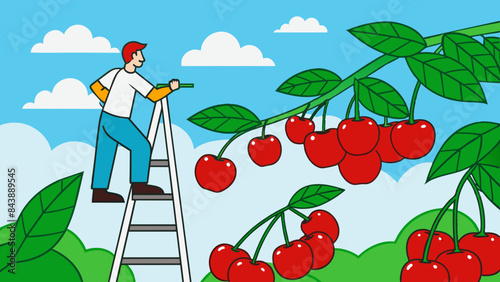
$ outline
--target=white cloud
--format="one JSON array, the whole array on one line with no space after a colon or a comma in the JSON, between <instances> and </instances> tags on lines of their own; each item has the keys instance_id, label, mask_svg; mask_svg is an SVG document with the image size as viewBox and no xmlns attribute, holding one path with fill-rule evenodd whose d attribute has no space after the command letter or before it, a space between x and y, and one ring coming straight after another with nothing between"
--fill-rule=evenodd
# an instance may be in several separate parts
<instances>
[{"instance_id":1,"label":"white cloud","mask_svg":"<svg viewBox=\"0 0 500 282\"><path fill-rule=\"evenodd\" d=\"M208 36L204 41L200 50L190 50L184 55L181 62L182 66L275 66L274 62L268 58L264 58L260 50L256 46L248 45L241 47L237 39L232 35L226 32L217 32Z\"/></svg>"},{"instance_id":2,"label":"white cloud","mask_svg":"<svg viewBox=\"0 0 500 282\"><path fill-rule=\"evenodd\" d=\"M294 16L289 22L282 25L280 29L275 30L274 33L327 33L327 28L324 26L319 24L318 20L314 18L309 18L306 20L299 16Z\"/></svg>"},{"instance_id":3,"label":"white cloud","mask_svg":"<svg viewBox=\"0 0 500 282\"><path fill-rule=\"evenodd\" d=\"M94 94L88 94L86 86L78 80L73 78L68 78L60 81L55 85L52 91L44 90L38 93L35 98L35 101L27 103L23 106L23 109L100 109L99 100Z\"/></svg>"},{"instance_id":4,"label":"white cloud","mask_svg":"<svg viewBox=\"0 0 500 282\"><path fill-rule=\"evenodd\" d=\"M415 216L430 209L441 208L453 194L461 176L456 174L439 178L424 184L430 165L425 163L410 167L398 182L383 171L372 184L354 186L347 183L341 177L337 167L318 169L310 163L305 155L303 146L290 143L284 132L284 121L266 126L266 133L276 135L283 147L282 157L275 165L262 168L254 164L248 157L247 146L250 139L261 134L259 130L252 131L241 136L230 145L224 155L234 161L237 168L237 176L234 184L222 193L212 193L200 188L194 177L194 166L198 158L205 153L216 154L224 144L225 140L210 142L194 148L190 137L180 128L174 125L173 132L192 277L192 281L200 281L209 272L208 258L213 247L222 242L234 244L252 226L266 216L286 205L294 192L305 185L320 183L344 188L345 192L334 200L320 207L331 212L337 218L341 229L340 236L335 246L358 254L376 243L393 240L405 224ZM82 240L87 248L100 247L114 252L124 209L124 204L94 204L90 202L91 192L90 186L94 156L94 147L81 142L68 142L51 149L44 136L34 128L23 124L14 123L0 125L0 136L12 136L0 139L0 167L17 166L19 173L18 211L22 208L32 196L48 184L58 179L81 171L85 172L76 209L70 227ZM171 251L177 249L174 234L130 234L126 249L130 256L176 256ZM136 203L134 222L165 223L173 222L171 206L161 202ZM114 167L110 190L126 197L129 187L129 151L119 147ZM459 208L479 224L478 208L473 193L467 183L461 197ZM269 235L258 258L270 261L275 247L283 243L283 236L279 227L275 226ZM483 196L488 222L488 231L500 233L500 211ZM301 236L300 219L291 213L287 213L287 224L290 237L295 239ZM160 269L148 268L146 272L134 267L137 281L149 281L166 273ZM151 169L150 183L168 188L165 168ZM262 230L247 240L242 246L251 253L256 248ZM164 156L164 141L158 138L153 154L155 158ZM95 141L95 128L82 129L82 140ZM171 281L181 281L177 267L167 274ZM327 123L329 127L337 125L340 119L328 116ZM6 202L7 193L0 193L0 202ZM317 131L322 125L318 117L315 121ZM400 162L402 169L406 171L406 165ZM2 218L0 225L8 223ZM307 215L311 210L303 210Z\"/></svg>"},{"instance_id":5,"label":"white cloud","mask_svg":"<svg viewBox=\"0 0 500 282\"><path fill-rule=\"evenodd\" d=\"M119 53L120 51L116 48L112 48L110 42L105 37L93 37L91 31L86 27L82 25L73 25L67 29L64 33L58 30L53 30L47 33L44 38L42 43L38 43L33 46L30 53Z\"/></svg>"}]
</instances>

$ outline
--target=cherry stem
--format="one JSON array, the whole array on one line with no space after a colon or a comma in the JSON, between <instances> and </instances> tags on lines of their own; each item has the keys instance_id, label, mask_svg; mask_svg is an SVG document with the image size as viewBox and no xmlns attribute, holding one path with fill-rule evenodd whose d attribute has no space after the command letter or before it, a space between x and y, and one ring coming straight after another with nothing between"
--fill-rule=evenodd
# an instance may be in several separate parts
<instances>
[{"instance_id":1,"label":"cherry stem","mask_svg":"<svg viewBox=\"0 0 500 282\"><path fill-rule=\"evenodd\" d=\"M383 127L389 127L388 118L389 117L384 117L384 123Z\"/></svg>"},{"instance_id":2,"label":"cherry stem","mask_svg":"<svg viewBox=\"0 0 500 282\"><path fill-rule=\"evenodd\" d=\"M415 109L416 101L420 87L422 84L419 80L415 85L411 101L410 107L409 120L409 124L414 124L414 113ZM433 52L437 54L443 49L443 46L441 45Z\"/></svg>"},{"instance_id":3,"label":"cherry stem","mask_svg":"<svg viewBox=\"0 0 500 282\"><path fill-rule=\"evenodd\" d=\"M305 116L305 115L309 109L310 105L310 103L307 103L306 106L305 110L302 112L301 118L304 118ZM268 120L264 121L267 122L267 121Z\"/></svg>"},{"instance_id":4,"label":"cherry stem","mask_svg":"<svg viewBox=\"0 0 500 282\"><path fill-rule=\"evenodd\" d=\"M354 94L355 100L355 105L354 103L355 109L355 116L354 120L357 121L361 120L360 119L360 115L359 102L359 91L355 91L355 96Z\"/></svg>"},{"instance_id":5,"label":"cherry stem","mask_svg":"<svg viewBox=\"0 0 500 282\"><path fill-rule=\"evenodd\" d=\"M322 127L322 132L324 132L326 127L326 117L327 111L329 100L326 100L324 106L323 112Z\"/></svg>"},{"instance_id":6,"label":"cherry stem","mask_svg":"<svg viewBox=\"0 0 500 282\"><path fill-rule=\"evenodd\" d=\"M281 213L282 213L288 209L288 207L285 207L271 214L258 223L247 232L236 244L233 248L233 250L237 250L242 243L255 231L261 226L268 221L274 217L275 217Z\"/></svg>"},{"instance_id":7,"label":"cherry stem","mask_svg":"<svg viewBox=\"0 0 500 282\"><path fill-rule=\"evenodd\" d=\"M262 139L265 139L265 130L267 122L268 121L266 121L263 126L262 129Z\"/></svg>"},{"instance_id":8,"label":"cherry stem","mask_svg":"<svg viewBox=\"0 0 500 282\"><path fill-rule=\"evenodd\" d=\"M414 124L414 113L416 102L416 101L421 83L419 80L415 85L413 93L410 107L409 120L409 124Z\"/></svg>"},{"instance_id":9,"label":"cherry stem","mask_svg":"<svg viewBox=\"0 0 500 282\"><path fill-rule=\"evenodd\" d=\"M307 216L300 212L295 209L296 208L289 207L290 211L291 211L297 215L302 218L306 221L309 221L309 218Z\"/></svg>"},{"instance_id":10,"label":"cherry stem","mask_svg":"<svg viewBox=\"0 0 500 282\"><path fill-rule=\"evenodd\" d=\"M423 257L422 262L427 263L429 262L428 258L428 254L430 249L430 245L432 241L433 236L441 220L445 213L456 200L459 196L465 182L469 176L472 172L472 168L469 169L462 178L460 182L457 187L455 194L445 205L440 211L433 223L424 249ZM453 222L453 227L457 226L456 222ZM454 236L458 241L458 236ZM458 246L458 244L455 245Z\"/></svg>"},{"instance_id":11,"label":"cherry stem","mask_svg":"<svg viewBox=\"0 0 500 282\"><path fill-rule=\"evenodd\" d=\"M290 246L289 239L287 231L285 219L285 216L284 211L281 215L282 228L285 241L287 247L289 247Z\"/></svg>"},{"instance_id":12,"label":"cherry stem","mask_svg":"<svg viewBox=\"0 0 500 282\"><path fill-rule=\"evenodd\" d=\"M218 157L217 155L217 160L220 160L223 154L229 145L231 143L237 138L241 135L247 132L245 131L241 131L243 132L239 132L233 136L233 137L229 139L221 149L219 152Z\"/></svg>"},{"instance_id":13,"label":"cherry stem","mask_svg":"<svg viewBox=\"0 0 500 282\"><path fill-rule=\"evenodd\" d=\"M259 253L264 242L268 234L280 216L278 215L277 214L266 229L258 245L254 255L253 257L252 264L255 264L256 261Z\"/></svg>"},{"instance_id":14,"label":"cherry stem","mask_svg":"<svg viewBox=\"0 0 500 282\"><path fill-rule=\"evenodd\" d=\"M318 106L312 114L309 119L310 119L312 120L317 113L324 105L324 103L322 103L322 104Z\"/></svg>"},{"instance_id":15,"label":"cherry stem","mask_svg":"<svg viewBox=\"0 0 500 282\"><path fill-rule=\"evenodd\" d=\"M346 111L345 119L348 119L353 105L355 101L355 96L354 94L350 101Z\"/></svg>"},{"instance_id":16,"label":"cherry stem","mask_svg":"<svg viewBox=\"0 0 500 282\"><path fill-rule=\"evenodd\" d=\"M480 237L486 237L485 228L485 214L483 202L481 196L479 192L478 185L473 180L471 175L468 179L469 182L472 187L476 197L478 205L480 216L480 225L481 223L480 232L475 236Z\"/></svg>"}]
</instances>

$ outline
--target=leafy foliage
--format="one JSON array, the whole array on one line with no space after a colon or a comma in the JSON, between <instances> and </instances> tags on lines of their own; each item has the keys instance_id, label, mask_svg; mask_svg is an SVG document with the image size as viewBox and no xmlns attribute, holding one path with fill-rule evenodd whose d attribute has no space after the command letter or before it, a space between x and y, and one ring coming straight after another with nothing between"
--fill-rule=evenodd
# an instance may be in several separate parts
<instances>
[{"instance_id":1,"label":"leafy foliage","mask_svg":"<svg viewBox=\"0 0 500 282\"><path fill-rule=\"evenodd\" d=\"M207 108L195 114L188 118L189 121L208 130L223 133L234 133L246 130L255 126L259 125L261 121L259 119L253 112L239 105L227 104L218 105Z\"/></svg>"},{"instance_id":2,"label":"leafy foliage","mask_svg":"<svg viewBox=\"0 0 500 282\"><path fill-rule=\"evenodd\" d=\"M477 164L484 158L499 144L500 128L500 124L491 122L478 122L466 126L460 129L448 138L437 154L429 172L427 180L428 181L441 176L457 172Z\"/></svg>"},{"instance_id":3,"label":"leafy foliage","mask_svg":"<svg viewBox=\"0 0 500 282\"><path fill-rule=\"evenodd\" d=\"M44 188L31 199L20 214L16 227L16 242L17 247L16 260L19 262L30 260L46 253L52 249L65 233L73 214L82 178L83 172L57 181Z\"/></svg>"},{"instance_id":4,"label":"leafy foliage","mask_svg":"<svg viewBox=\"0 0 500 282\"><path fill-rule=\"evenodd\" d=\"M454 59L443 55L431 53L420 53L407 58L407 63L412 72L419 81L427 88L434 93L448 99L467 102L479 102L486 103L486 98L479 82L473 74L465 67Z\"/></svg>"},{"instance_id":5,"label":"leafy foliage","mask_svg":"<svg viewBox=\"0 0 500 282\"><path fill-rule=\"evenodd\" d=\"M294 194L290 200L289 205L290 207L303 209L306 208L312 208L326 203L333 199L339 195L344 191L343 189L331 186L325 185L310 185L302 188Z\"/></svg>"},{"instance_id":6,"label":"leafy foliage","mask_svg":"<svg viewBox=\"0 0 500 282\"><path fill-rule=\"evenodd\" d=\"M297 96L302 96L306 97L315 96L321 95L329 92L335 88L341 81L340 77L336 74L328 70L319 68L317 69L312 69L301 72L287 79L284 83L280 85L276 91L282 93Z\"/></svg>"},{"instance_id":7,"label":"leafy foliage","mask_svg":"<svg viewBox=\"0 0 500 282\"><path fill-rule=\"evenodd\" d=\"M455 33L451 33L443 36L443 46L445 55L458 61L474 74L475 77L481 82L500 82L500 69L497 62L485 46L476 40L466 35Z\"/></svg>"},{"instance_id":8,"label":"leafy foliage","mask_svg":"<svg viewBox=\"0 0 500 282\"><path fill-rule=\"evenodd\" d=\"M426 43L423 37L416 31L410 27L396 22L377 22L359 26L349 30L350 33L367 45L376 50L385 54L400 57L407 57L418 53L426 47Z\"/></svg>"},{"instance_id":9,"label":"leafy foliage","mask_svg":"<svg viewBox=\"0 0 500 282\"><path fill-rule=\"evenodd\" d=\"M359 96L360 101L365 108L374 113L385 117L396 118L405 118L409 114L407 105L401 95L389 84L379 79L375 78L367 77L355 81L354 86L354 90Z\"/></svg>"}]
</instances>

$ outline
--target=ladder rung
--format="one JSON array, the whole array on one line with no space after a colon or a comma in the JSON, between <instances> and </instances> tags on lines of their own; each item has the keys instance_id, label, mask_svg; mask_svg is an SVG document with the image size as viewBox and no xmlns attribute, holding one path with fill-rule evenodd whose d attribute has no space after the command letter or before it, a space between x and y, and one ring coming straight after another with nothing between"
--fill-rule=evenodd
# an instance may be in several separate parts
<instances>
[{"instance_id":1,"label":"ladder rung","mask_svg":"<svg viewBox=\"0 0 500 282\"><path fill-rule=\"evenodd\" d=\"M133 200L172 200L172 194L147 194L141 195L143 194L136 194L138 195L133 195Z\"/></svg>"},{"instance_id":2,"label":"ladder rung","mask_svg":"<svg viewBox=\"0 0 500 282\"><path fill-rule=\"evenodd\" d=\"M168 167L169 165L169 163L167 159L153 159L152 161L151 159L150 166L153 167Z\"/></svg>"},{"instance_id":3,"label":"ladder rung","mask_svg":"<svg viewBox=\"0 0 500 282\"><path fill-rule=\"evenodd\" d=\"M131 231L144 232L163 231L175 231L177 230L176 225L168 224L153 225L141 224L132 224L129 230Z\"/></svg>"},{"instance_id":4,"label":"ladder rung","mask_svg":"<svg viewBox=\"0 0 500 282\"><path fill-rule=\"evenodd\" d=\"M122 265L180 265L180 258L156 257L158 258L136 257L126 257L122 259Z\"/></svg>"}]
</instances>

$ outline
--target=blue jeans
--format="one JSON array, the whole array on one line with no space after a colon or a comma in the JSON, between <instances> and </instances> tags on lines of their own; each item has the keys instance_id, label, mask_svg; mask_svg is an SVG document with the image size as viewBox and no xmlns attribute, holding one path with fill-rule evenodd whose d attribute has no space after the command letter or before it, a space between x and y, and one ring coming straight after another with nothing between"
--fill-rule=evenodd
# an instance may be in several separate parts
<instances>
[{"instance_id":1,"label":"blue jeans","mask_svg":"<svg viewBox=\"0 0 500 282\"><path fill-rule=\"evenodd\" d=\"M100 118L98 130L92 185L92 189L108 189L118 143L130 151L130 182L146 182L148 181L151 152L151 147L147 139L143 134L130 119L121 117L114 116L103 111Z\"/></svg>"}]
</instances>

